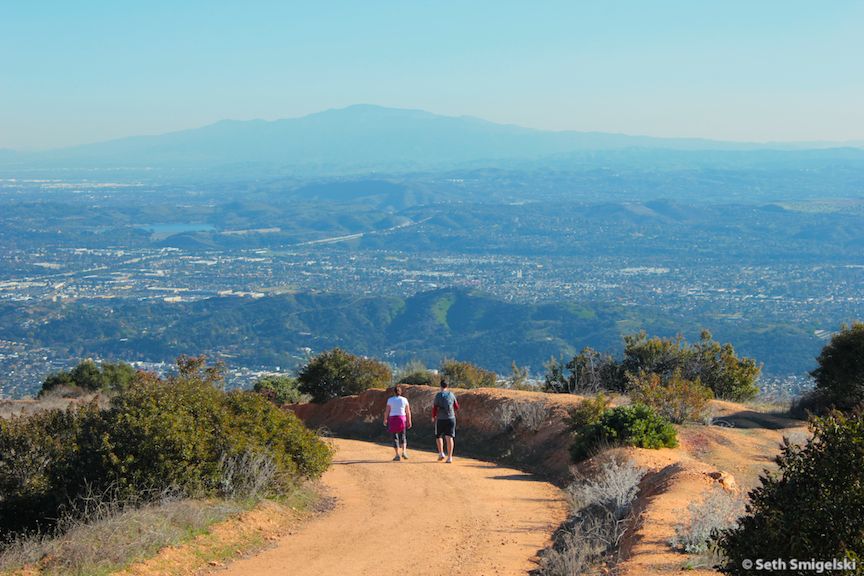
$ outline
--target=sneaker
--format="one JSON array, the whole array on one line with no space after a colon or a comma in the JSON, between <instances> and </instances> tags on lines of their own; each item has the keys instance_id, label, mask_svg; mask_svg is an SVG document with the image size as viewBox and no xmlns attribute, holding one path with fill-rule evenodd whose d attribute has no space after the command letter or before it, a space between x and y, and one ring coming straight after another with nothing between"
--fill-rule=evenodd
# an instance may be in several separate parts
<instances>
[{"instance_id":1,"label":"sneaker","mask_svg":"<svg viewBox=\"0 0 864 576\"><path fill-rule=\"evenodd\" d=\"M400 461L401 459L402 458L398 455L396 455L393 459L393 461Z\"/></svg>"},{"instance_id":2,"label":"sneaker","mask_svg":"<svg viewBox=\"0 0 864 576\"><path fill-rule=\"evenodd\" d=\"M439 454L438 456L438 460L439 462L444 460L445 459L445 455L443 454Z\"/></svg>"},{"instance_id":3,"label":"sneaker","mask_svg":"<svg viewBox=\"0 0 864 576\"><path fill-rule=\"evenodd\" d=\"M403 452L401 456L403 460L404 459L408 459L408 454Z\"/></svg>"},{"instance_id":4,"label":"sneaker","mask_svg":"<svg viewBox=\"0 0 864 576\"><path fill-rule=\"evenodd\" d=\"M447 458L446 463L453 463L453 461L452 456L451 458Z\"/></svg>"}]
</instances>

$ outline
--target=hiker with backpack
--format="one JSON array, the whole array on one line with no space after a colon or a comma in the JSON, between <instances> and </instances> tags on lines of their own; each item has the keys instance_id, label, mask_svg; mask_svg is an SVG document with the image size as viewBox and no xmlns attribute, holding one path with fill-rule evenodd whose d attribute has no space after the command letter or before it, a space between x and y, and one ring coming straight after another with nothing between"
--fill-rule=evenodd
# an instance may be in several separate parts
<instances>
[{"instance_id":1,"label":"hiker with backpack","mask_svg":"<svg viewBox=\"0 0 864 576\"><path fill-rule=\"evenodd\" d=\"M434 398L432 412L432 420L435 426L436 443L438 451L438 461L445 461L444 449L445 441L447 450L446 463L452 463L455 440L456 416L459 406L456 396L448 389L448 383L443 378L440 384L441 389Z\"/></svg>"},{"instance_id":2,"label":"hiker with backpack","mask_svg":"<svg viewBox=\"0 0 864 576\"><path fill-rule=\"evenodd\" d=\"M393 435L395 454L394 461L399 461L403 459L408 459L407 450L407 429L412 428L412 423L410 405L408 401L402 394L402 388L399 384L390 389L392 395L387 401L384 418L384 425L388 427L388 431Z\"/></svg>"}]
</instances>

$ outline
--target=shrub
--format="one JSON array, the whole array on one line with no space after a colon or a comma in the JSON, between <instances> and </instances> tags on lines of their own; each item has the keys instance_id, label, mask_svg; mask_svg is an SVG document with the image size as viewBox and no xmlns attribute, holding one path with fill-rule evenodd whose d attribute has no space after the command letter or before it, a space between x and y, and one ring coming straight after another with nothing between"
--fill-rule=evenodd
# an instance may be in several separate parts
<instances>
[{"instance_id":1,"label":"shrub","mask_svg":"<svg viewBox=\"0 0 864 576\"><path fill-rule=\"evenodd\" d=\"M39 397L56 388L67 388L90 392L95 391L122 391L132 382L136 375L136 370L130 365L122 362L112 363L107 362L99 364L90 359L78 363L71 371L62 371L49 375L43 383L39 395Z\"/></svg>"},{"instance_id":2,"label":"shrub","mask_svg":"<svg viewBox=\"0 0 864 576\"><path fill-rule=\"evenodd\" d=\"M858 322L849 327L844 325L840 330L822 350L817 360L819 365L811 374L815 378L816 390L823 394L824 402L843 410L850 410L864 404L864 323Z\"/></svg>"},{"instance_id":3,"label":"shrub","mask_svg":"<svg viewBox=\"0 0 864 576\"><path fill-rule=\"evenodd\" d=\"M605 560L615 560L613 556L622 539L635 523L631 513L632 504L638 494L639 484L646 471L637 467L631 462L621 463L613 458L604 464L594 478L576 480L567 489L567 495L571 510L568 520L553 536L553 546L540 554L540 566L537 572L543 576L568 576L587 573L599 563Z\"/></svg>"},{"instance_id":4,"label":"shrub","mask_svg":"<svg viewBox=\"0 0 864 576\"><path fill-rule=\"evenodd\" d=\"M444 379L446 379L450 386L464 388L495 387L497 384L497 375L493 372L481 368L471 363L449 359L445 359L442 363L440 371Z\"/></svg>"},{"instance_id":5,"label":"shrub","mask_svg":"<svg viewBox=\"0 0 864 576\"><path fill-rule=\"evenodd\" d=\"M590 455L591 451L604 444L633 446L654 449L677 446L677 432L672 424L643 403L613 408L605 411L598 422L576 430L574 442L571 446L571 455L577 462Z\"/></svg>"},{"instance_id":6,"label":"shrub","mask_svg":"<svg viewBox=\"0 0 864 576\"><path fill-rule=\"evenodd\" d=\"M289 376L270 375L262 377L255 382L252 390L279 406L298 403L304 401L304 394L300 391L298 383L296 379Z\"/></svg>"},{"instance_id":7,"label":"shrub","mask_svg":"<svg viewBox=\"0 0 864 576\"><path fill-rule=\"evenodd\" d=\"M677 434L673 425L665 419L657 414L649 407L642 404L632 404L634 405L616 407L606 412L602 418L599 424L603 438L614 443L644 448L656 449L677 446Z\"/></svg>"},{"instance_id":8,"label":"shrub","mask_svg":"<svg viewBox=\"0 0 864 576\"><path fill-rule=\"evenodd\" d=\"M278 409L259 395L243 392L226 393L213 386L222 380L218 369L206 366L203 357L178 359L179 374L166 379L142 373L102 411L94 404L62 411L50 410L28 417L0 421L0 528L15 531L37 528L46 519L57 518L59 509L92 490L113 490L123 501L170 488L188 496L220 495L226 488L226 465L232 462L271 462L265 490L279 493L300 477L317 478L329 465L331 450L292 413ZM265 489L258 480L242 479L235 469L228 483L235 492L239 483L249 486L258 481L257 491Z\"/></svg>"},{"instance_id":9,"label":"shrub","mask_svg":"<svg viewBox=\"0 0 864 576\"><path fill-rule=\"evenodd\" d=\"M14 417L10 419L0 419L0 532L16 531L21 528L36 528L56 517L60 507L66 503L70 493L74 493L77 488L70 490L69 485L80 470L79 441L83 426L100 415L94 403L68 410L48 410L26 417Z\"/></svg>"},{"instance_id":10,"label":"shrub","mask_svg":"<svg viewBox=\"0 0 864 576\"><path fill-rule=\"evenodd\" d=\"M495 410L495 419L506 429L518 427L534 432L539 431L550 416L550 406L545 400L510 400L499 403Z\"/></svg>"},{"instance_id":11,"label":"shrub","mask_svg":"<svg viewBox=\"0 0 864 576\"><path fill-rule=\"evenodd\" d=\"M390 369L384 364L375 360L356 356L338 348L334 348L311 359L300 371L298 378L300 392L311 395L313 402L321 403L337 397L358 394L370 388L389 386L392 376Z\"/></svg>"},{"instance_id":12,"label":"shrub","mask_svg":"<svg viewBox=\"0 0 864 576\"><path fill-rule=\"evenodd\" d=\"M600 392L593 397L585 399L576 407L568 410L568 417L566 423L571 430L578 430L589 426L593 426L598 424L610 405L611 401L604 393Z\"/></svg>"},{"instance_id":13,"label":"shrub","mask_svg":"<svg viewBox=\"0 0 864 576\"><path fill-rule=\"evenodd\" d=\"M677 370L664 382L657 373L643 373L631 379L631 386L630 395L633 401L642 403L652 408L659 414L673 423L696 422L705 422L710 401L713 397L711 390L702 385L698 377L693 381L683 378L680 371Z\"/></svg>"},{"instance_id":14,"label":"shrub","mask_svg":"<svg viewBox=\"0 0 864 576\"><path fill-rule=\"evenodd\" d=\"M785 440L781 453L777 458L778 474L767 474L761 478L761 485L752 491L746 515L741 518L737 527L722 531L715 539L726 558L720 569L725 574L739 575L750 574L740 566L743 560L761 558L798 558L803 559L864 558L864 419L835 412L827 417L814 419L811 423L812 437L802 447Z\"/></svg>"},{"instance_id":15,"label":"shrub","mask_svg":"<svg viewBox=\"0 0 864 576\"><path fill-rule=\"evenodd\" d=\"M675 526L675 535L670 542L670 546L685 553L702 557L705 561L699 562L700 566L713 566L719 559L716 553L716 546L711 540L712 535L721 530L732 528L737 524L738 518L744 514L746 499L718 488L714 488L702 502L689 504L687 511L687 516L682 523Z\"/></svg>"}]
</instances>

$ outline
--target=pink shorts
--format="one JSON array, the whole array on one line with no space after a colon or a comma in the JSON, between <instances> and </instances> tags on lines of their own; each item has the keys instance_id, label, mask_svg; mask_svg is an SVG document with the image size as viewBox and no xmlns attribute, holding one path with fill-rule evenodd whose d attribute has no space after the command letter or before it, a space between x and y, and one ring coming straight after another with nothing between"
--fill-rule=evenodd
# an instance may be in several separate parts
<instances>
[{"instance_id":1,"label":"pink shorts","mask_svg":"<svg viewBox=\"0 0 864 576\"><path fill-rule=\"evenodd\" d=\"M406 430L407 420L407 416L390 416L388 422L388 428L389 432L394 434L403 432Z\"/></svg>"}]
</instances>

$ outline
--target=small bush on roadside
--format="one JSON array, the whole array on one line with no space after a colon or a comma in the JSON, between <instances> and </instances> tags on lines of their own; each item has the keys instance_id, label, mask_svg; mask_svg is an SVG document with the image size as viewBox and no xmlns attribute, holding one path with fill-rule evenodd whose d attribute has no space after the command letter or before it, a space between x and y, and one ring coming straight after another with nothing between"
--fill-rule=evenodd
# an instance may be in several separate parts
<instances>
[{"instance_id":1,"label":"small bush on roadside","mask_svg":"<svg viewBox=\"0 0 864 576\"><path fill-rule=\"evenodd\" d=\"M704 423L707 418L709 403L713 396L711 390L702 385L698 377L694 380L689 380L683 377L680 371L675 371L665 382L657 373L642 373L631 379L630 390L630 397L635 402L639 402L651 407L659 414L673 423L696 422Z\"/></svg>"},{"instance_id":2,"label":"small bush on roadside","mask_svg":"<svg viewBox=\"0 0 864 576\"><path fill-rule=\"evenodd\" d=\"M550 416L550 406L545 400L510 400L499 403L495 410L495 419L506 429L518 427L533 432L539 431Z\"/></svg>"},{"instance_id":3,"label":"small bush on roadside","mask_svg":"<svg viewBox=\"0 0 864 576\"><path fill-rule=\"evenodd\" d=\"M604 444L656 449L677 446L677 432L672 424L643 403L607 409L596 424L587 425L575 431L574 442L571 446L571 455L576 462L589 456L591 451Z\"/></svg>"},{"instance_id":4,"label":"small bush on roadside","mask_svg":"<svg viewBox=\"0 0 864 576\"><path fill-rule=\"evenodd\" d=\"M715 487L702 502L689 504L686 517L683 522L675 526L675 535L670 542L670 546L680 551L698 557L695 565L707 567L713 566L720 560L715 543L711 541L711 537L719 531L736 526L739 517L743 515L745 510L746 499L737 495Z\"/></svg>"},{"instance_id":5,"label":"small bush on roadside","mask_svg":"<svg viewBox=\"0 0 864 576\"><path fill-rule=\"evenodd\" d=\"M554 534L552 547L540 553L540 565L536 573L540 576L568 576L587 573L601 562L615 562L615 554L622 539L637 523L631 512L633 503L639 491L639 485L646 472L631 462L622 462L612 459L604 464L594 478L577 480L568 487L566 493L571 509L570 515L564 526Z\"/></svg>"},{"instance_id":6,"label":"small bush on roadside","mask_svg":"<svg viewBox=\"0 0 864 576\"><path fill-rule=\"evenodd\" d=\"M736 526L720 532L714 539L724 557L719 570L727 575L744 576L751 573L740 565L746 559L766 558L835 559L856 559L860 562L864 555L864 419L835 412L823 418L815 418L811 423L812 437L802 446L784 439L781 454L777 457L778 473L763 475L760 486L749 493L750 503Z\"/></svg>"},{"instance_id":7,"label":"small bush on roadside","mask_svg":"<svg viewBox=\"0 0 864 576\"><path fill-rule=\"evenodd\" d=\"M608 409L612 400L600 391L595 396L585 399L576 407L568 410L568 416L566 422L569 428L573 430L579 430L586 427L598 424L600 420Z\"/></svg>"},{"instance_id":8,"label":"small bush on roadside","mask_svg":"<svg viewBox=\"0 0 864 576\"><path fill-rule=\"evenodd\" d=\"M200 358L180 358L178 375L164 379L142 374L111 401L110 407L101 411L94 403L64 411L52 410L0 421L0 529L13 533L47 527L63 508L90 491L113 490L121 501L169 489L187 496L223 495L227 463L258 462L261 473L267 472L266 487L258 479L242 479L236 470L231 473L229 485L256 485L258 491L278 493L291 487L299 477L316 478L329 466L331 450L292 413L279 409L257 394L241 392L226 393L216 387L222 376Z\"/></svg>"}]
</instances>

